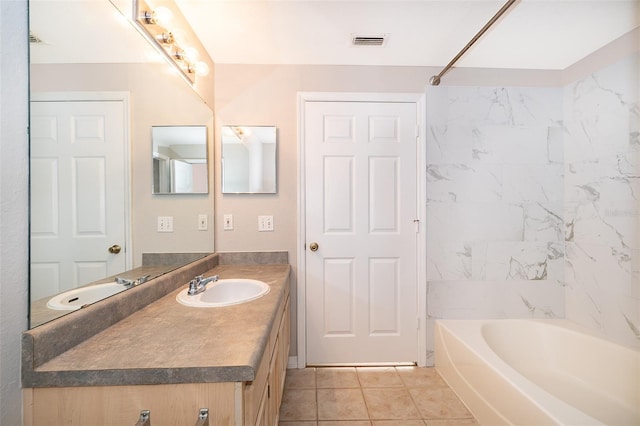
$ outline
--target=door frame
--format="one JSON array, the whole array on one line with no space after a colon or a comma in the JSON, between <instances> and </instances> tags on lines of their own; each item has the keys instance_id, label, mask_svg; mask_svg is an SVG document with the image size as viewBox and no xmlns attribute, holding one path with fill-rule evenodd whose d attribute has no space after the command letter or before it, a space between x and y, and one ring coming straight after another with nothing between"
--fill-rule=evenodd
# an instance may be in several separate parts
<instances>
[{"instance_id":1,"label":"door frame","mask_svg":"<svg viewBox=\"0 0 640 426\"><path fill-rule=\"evenodd\" d=\"M131 269L133 265L131 210L132 202L131 200L132 194L130 177L132 164L131 165L130 144L131 135L130 116L130 93L122 91L94 92L79 92L72 91L68 92L33 92L30 96L29 103L34 102L71 102L94 101L98 102L107 101L120 101L123 105L123 123L125 131L123 136L125 172L124 181L125 192L124 197L125 243L125 252L124 253L126 270Z\"/></svg>"},{"instance_id":2,"label":"door frame","mask_svg":"<svg viewBox=\"0 0 640 426\"><path fill-rule=\"evenodd\" d=\"M298 196L297 217L298 221L297 240L297 278L296 282L297 304L297 367L303 369L306 365L306 275L305 250L306 239L305 208L306 204L305 183L305 103L310 102L385 102L416 103L418 129L417 136L417 154L416 162L418 182L416 188L417 214L419 222L416 267L416 285L417 299L418 353L416 354L419 366L427 366L427 320L426 249L426 106L425 93L360 93L338 92L298 92L297 98L298 140L298 172L297 187Z\"/></svg>"}]
</instances>

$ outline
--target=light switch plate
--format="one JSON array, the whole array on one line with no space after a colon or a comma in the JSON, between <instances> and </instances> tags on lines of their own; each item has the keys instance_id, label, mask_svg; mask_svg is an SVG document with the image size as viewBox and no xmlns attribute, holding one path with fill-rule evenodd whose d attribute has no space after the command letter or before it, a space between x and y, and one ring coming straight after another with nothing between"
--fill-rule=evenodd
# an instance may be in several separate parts
<instances>
[{"instance_id":1,"label":"light switch plate","mask_svg":"<svg viewBox=\"0 0 640 426\"><path fill-rule=\"evenodd\" d=\"M233 215L231 214L224 214L223 219L223 229L226 230L232 230L234 229L233 222Z\"/></svg>"},{"instance_id":2,"label":"light switch plate","mask_svg":"<svg viewBox=\"0 0 640 426\"><path fill-rule=\"evenodd\" d=\"M273 231L274 229L273 220L273 216L258 216L258 231L262 232L269 231Z\"/></svg>"},{"instance_id":3,"label":"light switch plate","mask_svg":"<svg viewBox=\"0 0 640 426\"><path fill-rule=\"evenodd\" d=\"M173 232L173 217L171 216L158 216L157 227L157 232Z\"/></svg>"},{"instance_id":4,"label":"light switch plate","mask_svg":"<svg viewBox=\"0 0 640 426\"><path fill-rule=\"evenodd\" d=\"M198 217L198 229L204 231L206 231L208 228L208 215L204 214L199 214Z\"/></svg>"}]
</instances>

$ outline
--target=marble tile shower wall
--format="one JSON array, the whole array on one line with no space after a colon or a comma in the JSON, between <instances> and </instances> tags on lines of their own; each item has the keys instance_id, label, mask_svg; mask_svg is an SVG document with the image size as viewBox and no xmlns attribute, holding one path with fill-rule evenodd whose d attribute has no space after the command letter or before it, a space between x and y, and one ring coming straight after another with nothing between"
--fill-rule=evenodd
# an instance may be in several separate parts
<instances>
[{"instance_id":1,"label":"marble tile shower wall","mask_svg":"<svg viewBox=\"0 0 640 426\"><path fill-rule=\"evenodd\" d=\"M428 330L432 330L433 323L437 318L470 319L485 318L564 317L564 234L563 211L564 190L563 113L563 88L527 88L449 87L431 87L427 93L427 249ZM428 332L428 350L431 359L432 337Z\"/></svg>"},{"instance_id":2,"label":"marble tile shower wall","mask_svg":"<svg viewBox=\"0 0 640 426\"><path fill-rule=\"evenodd\" d=\"M639 97L640 55L633 55L567 87L564 91L565 199L564 213L566 230L566 314L568 318L605 333L614 341L640 348L640 116Z\"/></svg>"}]
</instances>

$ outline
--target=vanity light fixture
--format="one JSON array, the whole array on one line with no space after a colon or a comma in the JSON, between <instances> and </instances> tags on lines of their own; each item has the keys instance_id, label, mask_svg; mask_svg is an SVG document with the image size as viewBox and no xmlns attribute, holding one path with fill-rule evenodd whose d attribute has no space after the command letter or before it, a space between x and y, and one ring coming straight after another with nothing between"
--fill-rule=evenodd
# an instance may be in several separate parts
<instances>
[{"instance_id":1,"label":"vanity light fixture","mask_svg":"<svg viewBox=\"0 0 640 426\"><path fill-rule=\"evenodd\" d=\"M133 0L133 18L135 25L142 34L180 74L190 84L195 84L197 75L206 76L209 72L209 67L205 62L197 61L198 53L194 47L186 45L182 36L185 32L189 32L195 40L195 35L190 28L182 28L172 31L168 28L172 23L173 13L168 7L164 6L153 8L144 0ZM182 35L177 38L176 33Z\"/></svg>"},{"instance_id":2,"label":"vanity light fixture","mask_svg":"<svg viewBox=\"0 0 640 426\"><path fill-rule=\"evenodd\" d=\"M237 138L241 140L245 137L247 137L251 135L251 129L247 127L237 126L230 126L231 131L234 133Z\"/></svg>"}]
</instances>

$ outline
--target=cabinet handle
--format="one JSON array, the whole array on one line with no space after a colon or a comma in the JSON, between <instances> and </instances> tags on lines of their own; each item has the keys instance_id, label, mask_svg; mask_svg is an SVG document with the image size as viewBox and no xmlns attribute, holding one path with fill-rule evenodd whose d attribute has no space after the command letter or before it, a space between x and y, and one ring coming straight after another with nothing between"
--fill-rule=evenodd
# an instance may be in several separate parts
<instances>
[{"instance_id":1,"label":"cabinet handle","mask_svg":"<svg viewBox=\"0 0 640 426\"><path fill-rule=\"evenodd\" d=\"M209 410L206 408L201 408L199 412L198 419L195 425L196 426L209 426L209 421L208 414Z\"/></svg>"},{"instance_id":2,"label":"cabinet handle","mask_svg":"<svg viewBox=\"0 0 640 426\"><path fill-rule=\"evenodd\" d=\"M140 416L135 426L151 426L150 414L150 410L143 410L140 412Z\"/></svg>"},{"instance_id":3,"label":"cabinet handle","mask_svg":"<svg viewBox=\"0 0 640 426\"><path fill-rule=\"evenodd\" d=\"M267 396L270 400L270 386L268 383L267 388Z\"/></svg>"}]
</instances>

